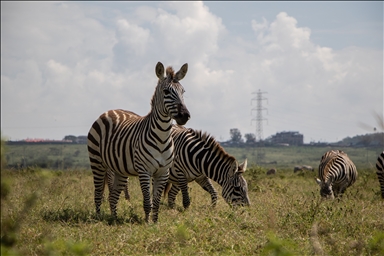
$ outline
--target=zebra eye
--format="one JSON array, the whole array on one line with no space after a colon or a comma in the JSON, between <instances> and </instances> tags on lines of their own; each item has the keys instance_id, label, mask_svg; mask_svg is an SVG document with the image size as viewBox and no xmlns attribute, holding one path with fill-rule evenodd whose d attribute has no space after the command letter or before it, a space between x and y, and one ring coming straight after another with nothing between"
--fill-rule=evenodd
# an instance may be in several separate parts
<instances>
[{"instance_id":1,"label":"zebra eye","mask_svg":"<svg viewBox=\"0 0 384 256\"><path fill-rule=\"evenodd\" d=\"M164 89L163 91L165 95L169 95L170 94L170 90L168 89Z\"/></svg>"}]
</instances>

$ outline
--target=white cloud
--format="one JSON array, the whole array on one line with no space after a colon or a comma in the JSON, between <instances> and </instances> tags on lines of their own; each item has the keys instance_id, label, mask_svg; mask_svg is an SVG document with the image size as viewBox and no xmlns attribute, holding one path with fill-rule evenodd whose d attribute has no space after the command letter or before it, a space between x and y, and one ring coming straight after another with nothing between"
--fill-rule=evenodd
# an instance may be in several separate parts
<instances>
[{"instance_id":1,"label":"white cloud","mask_svg":"<svg viewBox=\"0 0 384 256\"><path fill-rule=\"evenodd\" d=\"M357 134L356 122L360 121L368 123L372 120L366 113L382 107L382 51L353 47L337 50L311 42L311 28L299 27L296 19L284 12L279 13L273 21L262 18L248 21L249 33L253 33L252 41L239 36L234 37L226 28L221 18L216 16L201 2L169 2L136 4L134 8L113 8L113 4L104 6L100 3L55 3L7 2L2 5L2 42L2 131L13 138L38 137L61 138L68 134L84 135L99 114L113 108L124 108L144 116L150 110L150 102L157 80L154 69L158 61L177 70L185 63L189 64L188 75L181 81L186 91L184 97L192 117L186 126L208 131L220 139L228 139L230 128L239 128L243 134L255 131L255 125L251 126L252 93L259 89L267 92L268 103L263 102L268 111L268 125L264 122L264 137L283 130L296 130L304 134L306 141L324 139L331 140ZM49 128L44 129L30 128L36 126ZM14 118L15 113L20 115L19 119Z\"/></svg>"},{"instance_id":2,"label":"white cloud","mask_svg":"<svg viewBox=\"0 0 384 256\"><path fill-rule=\"evenodd\" d=\"M140 27L134 24L130 24L127 20L123 19L117 20L117 35L119 42L124 44L124 48L131 49L130 54L140 56L145 52L150 35L149 30Z\"/></svg>"},{"instance_id":3,"label":"white cloud","mask_svg":"<svg viewBox=\"0 0 384 256\"><path fill-rule=\"evenodd\" d=\"M257 21L253 20L251 21L253 30L258 33L265 31L268 27L269 25L267 20L263 17L263 22L259 23Z\"/></svg>"}]
</instances>

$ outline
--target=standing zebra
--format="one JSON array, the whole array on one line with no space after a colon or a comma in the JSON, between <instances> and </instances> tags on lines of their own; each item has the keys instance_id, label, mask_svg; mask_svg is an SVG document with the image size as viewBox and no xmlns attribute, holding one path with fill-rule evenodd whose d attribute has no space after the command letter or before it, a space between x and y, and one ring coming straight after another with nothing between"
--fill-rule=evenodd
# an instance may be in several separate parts
<instances>
[{"instance_id":1,"label":"standing zebra","mask_svg":"<svg viewBox=\"0 0 384 256\"><path fill-rule=\"evenodd\" d=\"M345 190L355 182L358 174L355 166L349 158L346 153L340 150L330 150L323 155L320 162L318 173L320 179L316 178L317 183L320 185L320 196L327 198L332 198L340 196L345 192Z\"/></svg>"},{"instance_id":2,"label":"standing zebra","mask_svg":"<svg viewBox=\"0 0 384 256\"><path fill-rule=\"evenodd\" d=\"M217 201L218 195L210 180L211 179L223 186L222 195L226 202L231 205L249 205L247 182L242 175L246 169L247 161L239 165L235 158L227 154L215 139L211 136L201 132L174 125L172 128L172 135L175 147L175 157L173 165L170 170L169 180L164 194L168 196L168 203L170 207L174 207L177 194L181 189L183 197L183 204L184 208L188 208L190 204L190 200L188 192L188 182L195 181L205 190L211 194L211 202L214 207ZM111 190L114 177L112 172L108 172L106 179ZM124 188L125 198L129 200L128 186Z\"/></svg>"},{"instance_id":3,"label":"standing zebra","mask_svg":"<svg viewBox=\"0 0 384 256\"><path fill-rule=\"evenodd\" d=\"M377 174L381 189L381 195L384 200L384 150L379 156L377 160L376 166L377 170Z\"/></svg>"},{"instance_id":4,"label":"standing zebra","mask_svg":"<svg viewBox=\"0 0 384 256\"><path fill-rule=\"evenodd\" d=\"M247 161L239 165L235 158L227 153L214 138L206 133L178 126L174 126L172 130L172 135L175 145L175 158L174 163L170 170L170 174L166 192L168 192L168 203L170 207L174 206L175 199L179 191L182 191L184 208L188 208L190 204L190 200L188 192L188 183L195 180L202 188L211 194L212 204L214 206L217 200L217 193L210 180L211 179L222 186L222 195L226 202L231 205L249 205L248 189L246 181L242 175L246 169Z\"/></svg>"},{"instance_id":5,"label":"standing zebra","mask_svg":"<svg viewBox=\"0 0 384 256\"><path fill-rule=\"evenodd\" d=\"M107 171L113 172L115 176L112 190L108 198L112 216L117 217L116 208L120 193L125 186L129 175L138 176L143 196L143 206L145 214L145 222L149 221L150 212L153 212L152 221L157 223L159 206L162 193L167 183L169 172L174 156L174 144L171 136L172 118L180 125L185 124L191 116L184 103L183 96L184 90L179 81L183 79L187 72L188 65L184 64L176 74L170 66L166 70L166 74L164 78L164 67L162 63L158 62L155 69L156 74L159 80L151 101L151 110L146 116L142 117L132 112L119 109L105 112L94 122L88 134L88 151L94 179L95 192L94 197L97 215L99 214L104 187L104 179ZM153 199L152 203L150 191L150 180L152 176L153 182L152 193Z\"/></svg>"}]
</instances>

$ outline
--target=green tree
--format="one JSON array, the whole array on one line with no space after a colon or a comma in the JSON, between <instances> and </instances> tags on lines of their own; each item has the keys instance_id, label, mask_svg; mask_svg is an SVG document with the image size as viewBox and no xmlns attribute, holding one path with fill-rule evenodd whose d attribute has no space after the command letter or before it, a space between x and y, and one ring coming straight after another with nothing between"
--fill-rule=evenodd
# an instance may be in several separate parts
<instances>
[{"instance_id":1,"label":"green tree","mask_svg":"<svg viewBox=\"0 0 384 256\"><path fill-rule=\"evenodd\" d=\"M237 128L234 128L230 129L231 142L235 144L239 144L243 143L243 141L241 133L239 129Z\"/></svg>"},{"instance_id":2,"label":"green tree","mask_svg":"<svg viewBox=\"0 0 384 256\"><path fill-rule=\"evenodd\" d=\"M77 143L77 137L73 135L66 135L63 140L69 140L73 142L71 143Z\"/></svg>"},{"instance_id":3,"label":"green tree","mask_svg":"<svg viewBox=\"0 0 384 256\"><path fill-rule=\"evenodd\" d=\"M244 136L246 140L247 145L248 144L252 144L256 143L256 138L255 134L251 133L247 133L249 134L245 134Z\"/></svg>"}]
</instances>

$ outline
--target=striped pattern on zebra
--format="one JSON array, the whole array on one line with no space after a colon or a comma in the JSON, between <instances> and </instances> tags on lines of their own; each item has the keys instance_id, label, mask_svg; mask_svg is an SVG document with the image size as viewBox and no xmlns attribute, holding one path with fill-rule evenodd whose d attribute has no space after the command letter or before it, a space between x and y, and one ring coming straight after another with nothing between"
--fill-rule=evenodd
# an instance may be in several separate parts
<instances>
[{"instance_id":1,"label":"striped pattern on zebra","mask_svg":"<svg viewBox=\"0 0 384 256\"><path fill-rule=\"evenodd\" d=\"M381 195L384 200L384 150L378 157L376 165L378 179L380 184L381 191Z\"/></svg>"},{"instance_id":2,"label":"striped pattern on zebra","mask_svg":"<svg viewBox=\"0 0 384 256\"><path fill-rule=\"evenodd\" d=\"M334 198L342 195L348 187L352 185L356 181L358 174L355 166L349 158L346 153L340 150L330 150L323 155L320 162L318 173L320 179L316 178L317 183L320 185L320 195L325 198Z\"/></svg>"},{"instance_id":3,"label":"striped pattern on zebra","mask_svg":"<svg viewBox=\"0 0 384 256\"><path fill-rule=\"evenodd\" d=\"M246 180L242 176L246 169L247 161L239 165L234 157L228 155L215 139L211 136L205 133L191 129L187 129L183 127L174 125L172 128L172 135L175 147L175 159L170 171L169 181L164 192L165 196L168 196L168 203L170 207L174 207L176 197L181 188L182 191L184 208L188 208L190 204L190 200L188 190L188 182L196 181L204 190L210 193L211 197L212 207L217 204L218 194L211 182L210 178L219 183L223 188L222 195L226 202L231 205L249 205L248 189ZM109 171L105 181L106 181L110 190L113 184L114 174ZM129 201L129 195L128 186L124 187L125 198Z\"/></svg>"},{"instance_id":4,"label":"striped pattern on zebra","mask_svg":"<svg viewBox=\"0 0 384 256\"><path fill-rule=\"evenodd\" d=\"M151 110L147 115L142 117L132 112L119 109L105 112L94 122L88 134L88 149L94 180L95 191L94 198L97 214L99 214L104 188L104 181L107 171L113 172L115 176L113 184L113 188L108 197L111 213L115 217L117 216L116 209L120 193L125 186L129 175L138 176L143 196L143 206L145 214L145 221L148 222L151 211L153 223L158 221L158 212L161 196L168 179L170 167L174 157L174 145L171 135L172 119L182 126L190 119L190 114L184 103L183 96L184 90L179 81L183 79L187 72L188 65L184 64L176 74L171 67L167 67L165 77L163 64L158 62L155 69L158 80L151 102ZM152 195L153 199L151 201L150 186L151 176L153 180Z\"/></svg>"},{"instance_id":5,"label":"striped pattern on zebra","mask_svg":"<svg viewBox=\"0 0 384 256\"><path fill-rule=\"evenodd\" d=\"M168 203L170 207L174 207L176 197L179 191L182 191L184 209L190 206L190 200L188 192L188 183L195 180L202 188L211 194L212 204L214 206L217 200L217 193L210 180L211 179L219 184L222 188L222 195L226 202L231 205L249 205L248 189L246 181L242 175L246 169L247 161L239 165L236 159L225 152L218 142L209 134L179 126L174 126L172 130L172 135L175 145L175 157L173 166L171 167L169 179L165 195L168 191Z\"/></svg>"}]
</instances>

